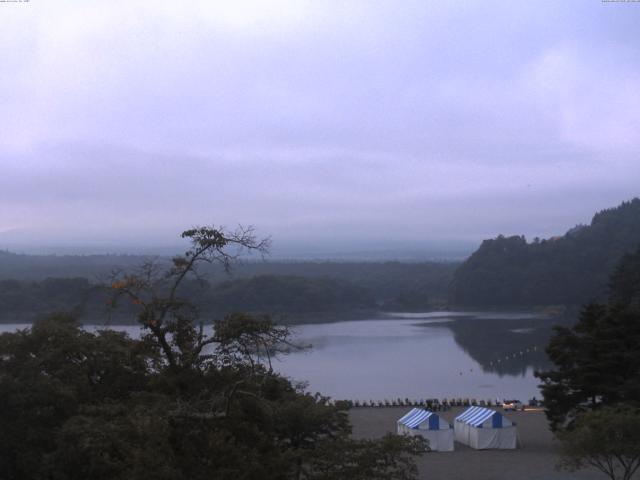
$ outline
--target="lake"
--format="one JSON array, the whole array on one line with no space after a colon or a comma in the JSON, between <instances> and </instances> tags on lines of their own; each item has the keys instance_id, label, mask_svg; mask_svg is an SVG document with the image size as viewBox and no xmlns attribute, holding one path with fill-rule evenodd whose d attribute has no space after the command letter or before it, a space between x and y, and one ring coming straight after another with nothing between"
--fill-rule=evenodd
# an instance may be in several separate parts
<instances>
[{"instance_id":1,"label":"lake","mask_svg":"<svg viewBox=\"0 0 640 480\"><path fill-rule=\"evenodd\" d=\"M309 391L317 391L336 399L366 400L468 397L477 399L516 398L525 401L535 396L539 399L538 380L533 376L534 369L547 367L543 349L548 337L550 322L546 319L532 314L512 313L500 314L481 312L432 312L421 314L390 314L388 319L362 320L292 326L297 343L313 345L311 349L283 356L274 363L274 368L294 380L308 382ZM138 336L139 329L135 326L114 326L110 328L129 332L133 336ZM29 326L22 324L0 324L0 331L11 331ZM93 330L101 327L88 324L87 329Z\"/></svg>"},{"instance_id":2,"label":"lake","mask_svg":"<svg viewBox=\"0 0 640 480\"><path fill-rule=\"evenodd\" d=\"M527 329L513 328L527 331L512 334L522 336L522 342L504 345L504 335L496 334L495 344L481 345L481 351L489 353L487 362L482 360L482 355L473 358L474 346L460 344L455 328L461 317L467 320L484 323L496 318L496 314L464 314L453 312L438 312L427 314L414 314L409 318L399 318L384 320L367 320L295 326L296 338L302 343L310 343L313 347L310 351L285 356L277 365L277 370L294 379L307 379L310 389L340 399L378 400L400 398L417 398L470 397L489 399L512 397L527 400L535 396L539 399L538 381L533 374L535 368L544 366L541 339ZM518 325L521 320L535 321L535 317L518 315L511 318L506 314L502 318L512 320ZM498 364L504 364L518 367L501 369Z\"/></svg>"}]
</instances>

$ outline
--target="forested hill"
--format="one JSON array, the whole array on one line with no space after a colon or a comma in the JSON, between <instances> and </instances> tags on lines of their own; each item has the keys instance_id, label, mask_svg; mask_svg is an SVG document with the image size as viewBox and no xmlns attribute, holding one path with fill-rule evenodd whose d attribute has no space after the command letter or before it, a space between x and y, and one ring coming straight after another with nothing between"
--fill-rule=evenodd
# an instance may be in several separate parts
<instances>
[{"instance_id":1,"label":"forested hill","mask_svg":"<svg viewBox=\"0 0 640 480\"><path fill-rule=\"evenodd\" d=\"M505 237L501 235L494 239L484 241L476 252L457 269L450 290L450 302L460 306L488 306L579 305L592 300L606 299L609 276L622 256L635 250L640 244L640 199L635 198L615 208L604 210L595 215L590 225L580 225L569 230L565 235L544 240L536 239L529 244L523 236Z\"/></svg>"}]
</instances>

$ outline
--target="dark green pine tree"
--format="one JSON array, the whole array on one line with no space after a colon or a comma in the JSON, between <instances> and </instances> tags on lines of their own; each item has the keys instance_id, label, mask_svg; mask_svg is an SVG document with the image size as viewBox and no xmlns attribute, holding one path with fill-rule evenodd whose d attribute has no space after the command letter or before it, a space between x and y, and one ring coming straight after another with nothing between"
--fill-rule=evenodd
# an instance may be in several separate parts
<instances>
[{"instance_id":1,"label":"dark green pine tree","mask_svg":"<svg viewBox=\"0 0 640 480\"><path fill-rule=\"evenodd\" d=\"M543 381L541 388L545 400L547 415L553 429L558 430L568 425L583 411L603 406L623 404L640 407L640 317L640 307L637 302L640 285L640 249L634 254L623 257L611 279L611 290L608 305L591 304L583 308L578 323L572 328L558 327L547 348L547 353L556 367L552 370L536 374Z\"/></svg>"}]
</instances>

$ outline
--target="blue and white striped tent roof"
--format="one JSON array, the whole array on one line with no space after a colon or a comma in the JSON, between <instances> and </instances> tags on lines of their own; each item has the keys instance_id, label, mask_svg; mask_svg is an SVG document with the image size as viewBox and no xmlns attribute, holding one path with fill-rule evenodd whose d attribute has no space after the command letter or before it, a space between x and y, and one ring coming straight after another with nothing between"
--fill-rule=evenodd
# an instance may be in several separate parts
<instances>
[{"instance_id":1,"label":"blue and white striped tent roof","mask_svg":"<svg viewBox=\"0 0 640 480\"><path fill-rule=\"evenodd\" d=\"M418 428L422 423L428 422L428 430L440 430L440 419L438 415L430 411L416 408L414 408L398 420L399 423L413 429Z\"/></svg>"},{"instance_id":2,"label":"blue and white striped tent roof","mask_svg":"<svg viewBox=\"0 0 640 480\"><path fill-rule=\"evenodd\" d=\"M474 427L481 427L487 420L492 419L492 428L500 428L513 425L513 423L504 417L499 412L482 407L474 406L464 411L462 414L455 418L455 422L462 422Z\"/></svg>"}]
</instances>

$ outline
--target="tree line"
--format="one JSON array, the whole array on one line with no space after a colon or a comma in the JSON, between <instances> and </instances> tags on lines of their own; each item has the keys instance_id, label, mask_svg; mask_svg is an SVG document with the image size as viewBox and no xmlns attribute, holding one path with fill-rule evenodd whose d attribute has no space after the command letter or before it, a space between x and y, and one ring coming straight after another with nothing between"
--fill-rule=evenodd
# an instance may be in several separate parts
<instances>
[{"instance_id":1,"label":"tree line","mask_svg":"<svg viewBox=\"0 0 640 480\"><path fill-rule=\"evenodd\" d=\"M377 309L377 304L368 290L348 282L325 278L262 275L245 279L239 279L211 283L205 280L188 279L180 286L181 294L195 305L209 321L239 311L261 314L269 312L285 322L294 322L300 319L325 318L330 315L369 315ZM106 320L128 323L132 321L131 306L123 303L116 309L106 309L110 291L102 284L92 283L86 278L49 278L39 282L22 282L15 280L0 280L0 321L11 322L29 322L49 313L59 311L74 311L87 320L100 323Z\"/></svg>"},{"instance_id":2,"label":"tree line","mask_svg":"<svg viewBox=\"0 0 640 480\"><path fill-rule=\"evenodd\" d=\"M240 266L257 275L234 274L226 279L221 269L206 265L202 270L206 278L187 278L180 286L181 294L199 308L202 315L210 320L238 311L260 314L269 313L285 323L325 321L335 318L363 318L385 310L426 310L443 305L447 286L455 268L449 264L418 265L389 263L365 265L319 264L310 269L308 265L293 265L276 269L277 274L265 273L255 266ZM106 318L106 303L109 291L103 285L108 282L109 274L104 274L100 280L77 277L47 278L40 280L0 279L0 322L30 322L50 312L73 311L98 323ZM123 304L119 310L109 310L111 321L131 322L131 307ZM169 265L165 259L141 259L141 264L151 261L160 267ZM113 271L127 271L123 268Z\"/></svg>"}]
</instances>

